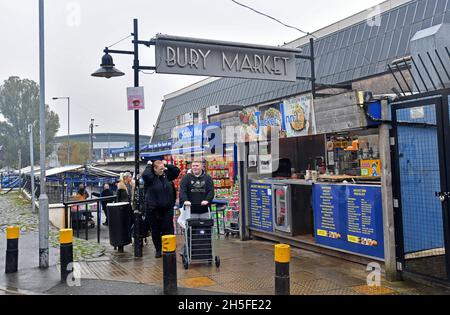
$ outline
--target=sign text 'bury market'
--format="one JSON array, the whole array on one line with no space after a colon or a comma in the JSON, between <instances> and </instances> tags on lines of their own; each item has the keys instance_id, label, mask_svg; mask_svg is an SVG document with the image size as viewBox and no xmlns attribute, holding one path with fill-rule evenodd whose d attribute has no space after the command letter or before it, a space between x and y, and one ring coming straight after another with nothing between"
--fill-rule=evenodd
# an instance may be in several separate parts
<instances>
[{"instance_id":1,"label":"sign text 'bury market'","mask_svg":"<svg viewBox=\"0 0 450 315\"><path fill-rule=\"evenodd\" d=\"M227 53L221 51L222 71L229 71L257 73L263 74L268 73L268 74L286 76L288 73L288 62L291 58L287 57L257 54L235 53ZM167 46L166 59L166 63L168 67L175 67L207 70L208 66L208 58L211 54L211 50L205 50L192 48Z\"/></svg>"}]
</instances>

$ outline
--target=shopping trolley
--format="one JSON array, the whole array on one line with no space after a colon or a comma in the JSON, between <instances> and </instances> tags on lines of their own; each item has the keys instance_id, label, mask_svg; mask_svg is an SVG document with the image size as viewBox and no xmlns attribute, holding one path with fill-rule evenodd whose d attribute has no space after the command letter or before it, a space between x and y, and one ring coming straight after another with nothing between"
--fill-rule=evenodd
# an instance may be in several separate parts
<instances>
[{"instance_id":1,"label":"shopping trolley","mask_svg":"<svg viewBox=\"0 0 450 315\"><path fill-rule=\"evenodd\" d=\"M233 235L239 235L240 231L239 226L239 210L234 210L230 208L226 208L224 217L225 233L225 237L228 238L230 234Z\"/></svg>"},{"instance_id":2,"label":"shopping trolley","mask_svg":"<svg viewBox=\"0 0 450 315\"><path fill-rule=\"evenodd\" d=\"M186 227L184 232L185 238L185 243L182 254L182 262L185 269L188 269L190 264L196 263L200 264L205 263L211 264L214 262L217 268L220 266L220 260L219 256L215 256L215 253L213 241L213 235L214 221L211 217L211 211L208 206L208 211L209 219L190 219L190 207L185 206L185 210L188 214L186 222ZM201 205L192 205L196 207Z\"/></svg>"}]
</instances>

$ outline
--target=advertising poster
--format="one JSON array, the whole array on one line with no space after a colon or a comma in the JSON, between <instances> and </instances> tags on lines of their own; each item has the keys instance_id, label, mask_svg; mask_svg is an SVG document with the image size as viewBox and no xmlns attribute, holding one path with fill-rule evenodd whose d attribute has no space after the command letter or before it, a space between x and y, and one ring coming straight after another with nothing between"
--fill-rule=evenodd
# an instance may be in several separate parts
<instances>
[{"instance_id":1,"label":"advertising poster","mask_svg":"<svg viewBox=\"0 0 450 315\"><path fill-rule=\"evenodd\" d=\"M313 209L314 213L315 237L316 243L360 254L380 258L384 258L383 224L381 198L381 187L377 186L359 185L335 185L313 184Z\"/></svg>"},{"instance_id":2,"label":"advertising poster","mask_svg":"<svg viewBox=\"0 0 450 315\"><path fill-rule=\"evenodd\" d=\"M261 231L270 232L274 231L273 223L272 194L272 186L269 184L263 184L255 182L251 182L249 185L249 227Z\"/></svg>"},{"instance_id":3,"label":"advertising poster","mask_svg":"<svg viewBox=\"0 0 450 315\"><path fill-rule=\"evenodd\" d=\"M278 138L286 138L286 135L283 114L283 106L282 102L277 104L273 104L268 106L260 107L258 112L256 113L258 120L259 124L258 133L260 140L270 139L272 132L276 129L279 133Z\"/></svg>"},{"instance_id":4,"label":"advertising poster","mask_svg":"<svg viewBox=\"0 0 450 315\"><path fill-rule=\"evenodd\" d=\"M240 121L242 127L242 131L244 134L241 138L243 141L245 138L245 142L252 142L257 141L258 137L258 133L259 125L257 114L257 108L255 107L251 107L245 109L241 111L239 115Z\"/></svg>"},{"instance_id":5,"label":"advertising poster","mask_svg":"<svg viewBox=\"0 0 450 315\"><path fill-rule=\"evenodd\" d=\"M286 132L287 137L295 137L308 135L312 135L316 134L316 127L313 103L312 99L310 95L306 95L304 96L300 96L288 99L283 102L283 106L282 110L284 111L283 115L284 119L284 129Z\"/></svg>"},{"instance_id":6,"label":"advertising poster","mask_svg":"<svg viewBox=\"0 0 450 315\"><path fill-rule=\"evenodd\" d=\"M145 109L144 98L144 88L142 87L130 87L128 88L127 89L127 97L128 109L129 111L134 110L143 110Z\"/></svg>"},{"instance_id":7,"label":"advertising poster","mask_svg":"<svg viewBox=\"0 0 450 315\"><path fill-rule=\"evenodd\" d=\"M360 164L361 170L361 176L372 177L377 177L381 176L381 161L379 160L361 160Z\"/></svg>"}]
</instances>

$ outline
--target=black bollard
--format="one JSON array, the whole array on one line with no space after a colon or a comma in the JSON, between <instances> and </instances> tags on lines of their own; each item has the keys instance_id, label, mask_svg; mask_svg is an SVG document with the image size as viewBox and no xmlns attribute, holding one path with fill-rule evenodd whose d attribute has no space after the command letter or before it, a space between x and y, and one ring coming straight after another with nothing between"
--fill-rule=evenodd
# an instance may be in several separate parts
<instances>
[{"instance_id":1,"label":"black bollard","mask_svg":"<svg viewBox=\"0 0 450 315\"><path fill-rule=\"evenodd\" d=\"M135 209L134 214L134 256L137 257L143 257L143 240L141 237L142 221L142 217L139 211Z\"/></svg>"},{"instance_id":2,"label":"black bollard","mask_svg":"<svg viewBox=\"0 0 450 315\"><path fill-rule=\"evenodd\" d=\"M163 255L163 291L165 295L177 295L177 274L176 251L176 235L167 235L162 237Z\"/></svg>"},{"instance_id":3,"label":"black bollard","mask_svg":"<svg viewBox=\"0 0 450 315\"><path fill-rule=\"evenodd\" d=\"M288 245L280 244L275 246L275 295L290 295L290 277L289 273L290 255L290 246Z\"/></svg>"},{"instance_id":4,"label":"black bollard","mask_svg":"<svg viewBox=\"0 0 450 315\"><path fill-rule=\"evenodd\" d=\"M7 234L6 232L7 239L6 260L5 269L5 273L16 273L18 270L18 249L20 229L16 226L7 227Z\"/></svg>"},{"instance_id":5,"label":"black bollard","mask_svg":"<svg viewBox=\"0 0 450 315\"><path fill-rule=\"evenodd\" d=\"M67 282L68 277L73 273L73 229L61 229L60 232L60 253L61 275L61 283Z\"/></svg>"}]
</instances>

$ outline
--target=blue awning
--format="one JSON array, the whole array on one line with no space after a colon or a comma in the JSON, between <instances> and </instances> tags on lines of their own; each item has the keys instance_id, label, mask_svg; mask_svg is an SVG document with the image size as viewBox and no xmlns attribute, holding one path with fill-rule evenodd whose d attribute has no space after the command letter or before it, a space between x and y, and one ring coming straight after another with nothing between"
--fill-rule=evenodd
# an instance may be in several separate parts
<instances>
[{"instance_id":1,"label":"blue awning","mask_svg":"<svg viewBox=\"0 0 450 315\"><path fill-rule=\"evenodd\" d=\"M184 148L185 147L181 148L172 149L172 153L173 155L180 154L194 153L203 152L203 147L188 147Z\"/></svg>"},{"instance_id":2,"label":"blue awning","mask_svg":"<svg viewBox=\"0 0 450 315\"><path fill-rule=\"evenodd\" d=\"M164 151L154 152L150 152L142 153L140 154L141 158L145 159L149 159L159 157L163 157L165 155L172 155L171 150L166 150Z\"/></svg>"},{"instance_id":3,"label":"blue awning","mask_svg":"<svg viewBox=\"0 0 450 315\"><path fill-rule=\"evenodd\" d=\"M175 148L175 149L156 152L151 152L141 153L141 155L140 155L142 159L149 159L153 158L162 157L166 155L172 155L189 154L201 152L203 152L203 148L201 147L189 147L183 148L185 147L181 148Z\"/></svg>"}]
</instances>

